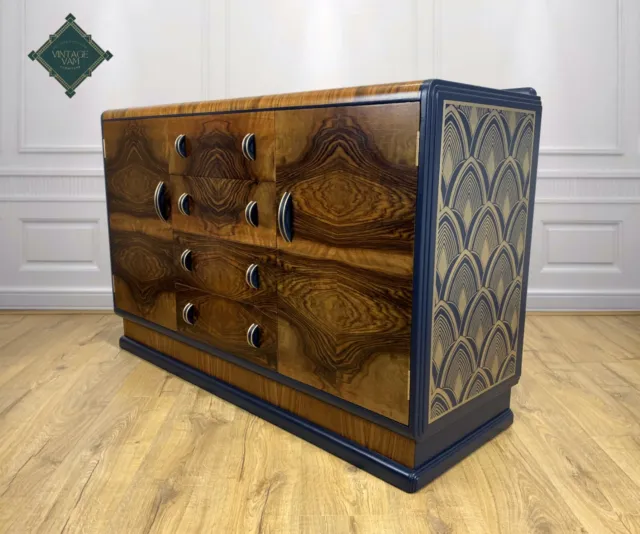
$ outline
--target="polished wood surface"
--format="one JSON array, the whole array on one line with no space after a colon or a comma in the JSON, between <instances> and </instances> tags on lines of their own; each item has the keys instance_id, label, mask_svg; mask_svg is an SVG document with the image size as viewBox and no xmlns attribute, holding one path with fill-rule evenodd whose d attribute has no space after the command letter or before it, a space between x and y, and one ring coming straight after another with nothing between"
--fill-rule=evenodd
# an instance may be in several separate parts
<instances>
[{"instance_id":1,"label":"polished wood surface","mask_svg":"<svg viewBox=\"0 0 640 534\"><path fill-rule=\"evenodd\" d=\"M226 100L196 102L111 110L104 112L102 116L102 120L122 119L126 118L202 113L250 110L331 104L366 103L373 101L391 101L399 99L418 100L420 88L424 81L416 81L334 89L242 98Z\"/></svg>"},{"instance_id":2,"label":"polished wood surface","mask_svg":"<svg viewBox=\"0 0 640 534\"><path fill-rule=\"evenodd\" d=\"M166 152L166 120L141 120L104 124L106 155L105 162L107 198L109 214L111 263L112 267L115 305L124 310L169 328L176 329L175 313L173 233L170 224L159 218L154 207L154 192L159 182L165 182L168 191L169 185L168 167Z\"/></svg>"},{"instance_id":3,"label":"polished wood surface","mask_svg":"<svg viewBox=\"0 0 640 534\"><path fill-rule=\"evenodd\" d=\"M169 152L169 173L217 178L268 181L275 181L274 160L275 136L273 111L260 113L200 115L175 118L168 120L168 130L169 142L173 143L177 136L182 134L186 136L186 158L181 157L172 146ZM242 139L249 133L255 133L256 159L252 161L244 156L242 150Z\"/></svg>"},{"instance_id":4,"label":"polished wood surface","mask_svg":"<svg viewBox=\"0 0 640 534\"><path fill-rule=\"evenodd\" d=\"M419 119L419 106L416 102L381 106L345 107L276 111L276 166L278 198L288 191L293 199L293 240L289 243L278 237L279 260L282 270L278 287L278 370L288 376L407 424L409 416L408 399L411 322L413 244L417 182L416 141Z\"/></svg>"},{"instance_id":5,"label":"polished wood surface","mask_svg":"<svg viewBox=\"0 0 640 534\"><path fill-rule=\"evenodd\" d=\"M188 249L192 251L192 271L178 270L178 284L189 287L211 292L231 299L248 303L262 308L275 309L278 271L276 263L276 250L257 247L197 235L174 232L175 257L179 258L183 251ZM249 286L246 281L246 273L251 264L256 264L258 268L259 285L257 289Z\"/></svg>"},{"instance_id":6,"label":"polished wood surface","mask_svg":"<svg viewBox=\"0 0 640 534\"><path fill-rule=\"evenodd\" d=\"M113 315L0 315L0 533L61 532L124 532L131 534L155 532L286 533L439 533L618 532L626 534L640 530L640 316L577 317L537 316L527 320L522 381L513 391L514 425L416 494L407 494L324 451L117 348L123 322ZM292 402L288 392L264 385L264 391L282 402Z\"/></svg>"},{"instance_id":7,"label":"polished wood surface","mask_svg":"<svg viewBox=\"0 0 640 534\"><path fill-rule=\"evenodd\" d=\"M282 270L278 285L278 372L398 421L407 425L409 414L408 392L409 382L412 282L409 277L378 273L361 268L348 267L337 261L306 258L280 253L279 260Z\"/></svg>"},{"instance_id":8,"label":"polished wood surface","mask_svg":"<svg viewBox=\"0 0 640 534\"><path fill-rule=\"evenodd\" d=\"M233 180L171 175L171 197L175 204L182 193L188 193L192 198L190 215L181 214L175 206L172 212L172 225L175 230L206 236L212 236L230 240L272 248L276 248L276 225L275 184L271 182L258 182L246 180ZM253 227L247 222L245 216L245 208L250 201L257 201L258 219L258 227Z\"/></svg>"},{"instance_id":9,"label":"polished wood surface","mask_svg":"<svg viewBox=\"0 0 640 534\"><path fill-rule=\"evenodd\" d=\"M110 239L114 293L114 302L116 307L171 329L176 330L176 312L174 246L172 240L152 236L139 232L124 232L111 230Z\"/></svg>"},{"instance_id":10,"label":"polished wood surface","mask_svg":"<svg viewBox=\"0 0 640 534\"><path fill-rule=\"evenodd\" d=\"M228 362L171 339L130 321L125 321L124 331L126 335L150 347L160 351L269 402L350 439L372 450L389 457L407 466L412 466L414 457L414 442L375 424L298 391Z\"/></svg>"},{"instance_id":11,"label":"polished wood surface","mask_svg":"<svg viewBox=\"0 0 640 534\"><path fill-rule=\"evenodd\" d=\"M179 286L176 294L178 331L224 351L270 368L276 368L277 333L276 312L275 307L261 308L208 293ZM260 325L260 347L256 348L249 345L247 339L247 331L254 323ZM196 320L192 326L183 320L182 311L189 302L196 307Z\"/></svg>"}]
</instances>

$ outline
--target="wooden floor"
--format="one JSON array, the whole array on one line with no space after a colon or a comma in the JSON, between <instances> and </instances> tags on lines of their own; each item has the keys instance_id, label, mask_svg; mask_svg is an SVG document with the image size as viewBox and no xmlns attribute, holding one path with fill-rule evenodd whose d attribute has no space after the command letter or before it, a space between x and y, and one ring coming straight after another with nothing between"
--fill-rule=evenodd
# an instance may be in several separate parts
<instances>
[{"instance_id":1,"label":"wooden floor","mask_svg":"<svg viewBox=\"0 0 640 534\"><path fill-rule=\"evenodd\" d=\"M122 322L113 315L0 315L0 532L190 533L311 532L315 533L452 532L522 533L527 532L640 532L640 316L537 316L528 318L522 380L513 393L514 426L415 495L405 494L323 451L117 348Z\"/></svg>"}]
</instances>

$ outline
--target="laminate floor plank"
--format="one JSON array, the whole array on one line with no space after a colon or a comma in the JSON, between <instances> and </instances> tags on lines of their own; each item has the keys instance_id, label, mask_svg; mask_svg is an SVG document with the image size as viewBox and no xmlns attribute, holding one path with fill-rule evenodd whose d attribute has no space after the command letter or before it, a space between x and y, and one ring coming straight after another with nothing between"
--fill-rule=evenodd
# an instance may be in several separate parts
<instances>
[{"instance_id":1,"label":"laminate floor plank","mask_svg":"<svg viewBox=\"0 0 640 534\"><path fill-rule=\"evenodd\" d=\"M179 533L203 532L238 533L383 533L640 532L640 318L633 316L534 316L527 318L523 375L512 396L513 426L416 494L409 495L254 416L119 349L122 320L112 315L42 315L0 314L0 532Z\"/></svg>"}]
</instances>

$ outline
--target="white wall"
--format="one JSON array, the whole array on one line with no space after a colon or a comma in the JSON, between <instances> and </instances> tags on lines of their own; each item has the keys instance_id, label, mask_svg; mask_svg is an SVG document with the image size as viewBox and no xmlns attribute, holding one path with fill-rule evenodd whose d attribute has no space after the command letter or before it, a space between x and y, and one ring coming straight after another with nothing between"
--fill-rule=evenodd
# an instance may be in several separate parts
<instances>
[{"instance_id":1,"label":"white wall","mask_svg":"<svg viewBox=\"0 0 640 534\"><path fill-rule=\"evenodd\" d=\"M436 77L497 87L534 86L544 100L543 127L530 281L529 308L585 309L640 308L640 4L634 0L483 0L209 0L153 0L88 2L84 0L0 0L0 303L0 307L111 307L111 301L99 124L99 113L107 108L208 99ZM81 85L73 99L27 55L61 25L68 12L114 56Z\"/></svg>"}]
</instances>

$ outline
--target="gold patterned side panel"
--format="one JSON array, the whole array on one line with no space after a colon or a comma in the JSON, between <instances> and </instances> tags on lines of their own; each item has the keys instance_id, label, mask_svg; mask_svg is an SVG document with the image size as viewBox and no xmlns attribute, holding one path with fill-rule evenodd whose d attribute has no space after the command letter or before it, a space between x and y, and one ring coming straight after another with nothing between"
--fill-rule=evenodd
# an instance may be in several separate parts
<instances>
[{"instance_id":1,"label":"gold patterned side panel","mask_svg":"<svg viewBox=\"0 0 640 534\"><path fill-rule=\"evenodd\" d=\"M521 307L525 248L530 201L529 197L535 126L535 112L451 101L445 101L441 147L435 255L429 410L429 422L434 421L515 374Z\"/></svg>"}]
</instances>

